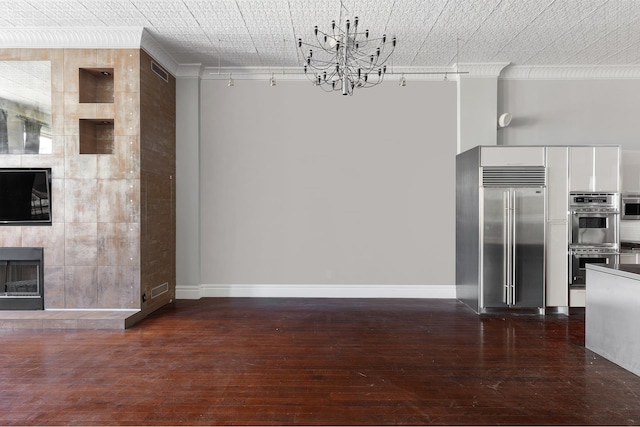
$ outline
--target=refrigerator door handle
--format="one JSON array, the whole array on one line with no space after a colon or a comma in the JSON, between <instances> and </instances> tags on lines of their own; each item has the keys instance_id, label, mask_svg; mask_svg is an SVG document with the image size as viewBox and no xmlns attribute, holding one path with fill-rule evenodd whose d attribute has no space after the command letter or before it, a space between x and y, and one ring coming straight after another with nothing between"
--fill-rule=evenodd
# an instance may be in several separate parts
<instances>
[{"instance_id":1,"label":"refrigerator door handle","mask_svg":"<svg viewBox=\"0 0 640 427\"><path fill-rule=\"evenodd\" d=\"M508 190L503 193L503 247L506 252L503 257L503 280L504 284L503 287L503 302L508 305L509 304L510 288L510 273L511 267L510 263L511 255L511 248L509 243L510 231L509 193Z\"/></svg>"},{"instance_id":2,"label":"refrigerator door handle","mask_svg":"<svg viewBox=\"0 0 640 427\"><path fill-rule=\"evenodd\" d=\"M517 240L516 236L517 232L517 221L516 192L513 192L512 207L512 227L513 229L511 239L512 250L512 254L511 289L511 305L516 305L517 298L516 291L516 283L517 279L516 272L517 268L516 267L516 244Z\"/></svg>"}]
</instances>

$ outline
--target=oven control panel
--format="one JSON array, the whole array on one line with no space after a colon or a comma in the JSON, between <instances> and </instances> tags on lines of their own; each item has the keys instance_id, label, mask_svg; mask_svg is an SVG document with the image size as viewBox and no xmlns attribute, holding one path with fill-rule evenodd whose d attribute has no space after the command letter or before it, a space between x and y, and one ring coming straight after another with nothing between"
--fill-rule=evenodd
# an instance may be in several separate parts
<instances>
[{"instance_id":1,"label":"oven control panel","mask_svg":"<svg viewBox=\"0 0 640 427\"><path fill-rule=\"evenodd\" d=\"M572 202L576 204L587 203L606 204L610 203L609 198L610 197L604 196L575 196Z\"/></svg>"},{"instance_id":2,"label":"oven control panel","mask_svg":"<svg viewBox=\"0 0 640 427\"><path fill-rule=\"evenodd\" d=\"M583 212L609 212L614 213L619 212L619 193L571 193L570 196L569 203L571 210Z\"/></svg>"}]
</instances>

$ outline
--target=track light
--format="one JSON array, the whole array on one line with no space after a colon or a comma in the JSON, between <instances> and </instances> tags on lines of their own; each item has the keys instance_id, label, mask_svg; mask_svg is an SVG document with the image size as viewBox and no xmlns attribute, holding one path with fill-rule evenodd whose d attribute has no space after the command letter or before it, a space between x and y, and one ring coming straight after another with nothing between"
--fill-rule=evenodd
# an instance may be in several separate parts
<instances>
[{"instance_id":1,"label":"track light","mask_svg":"<svg viewBox=\"0 0 640 427\"><path fill-rule=\"evenodd\" d=\"M231 78L231 74L229 74L228 85L230 87L234 86L234 81L232 77Z\"/></svg>"},{"instance_id":2,"label":"track light","mask_svg":"<svg viewBox=\"0 0 640 427\"><path fill-rule=\"evenodd\" d=\"M399 86L404 87L406 86L406 80L404 76L404 74L402 74L402 75L399 82Z\"/></svg>"},{"instance_id":3,"label":"track light","mask_svg":"<svg viewBox=\"0 0 640 427\"><path fill-rule=\"evenodd\" d=\"M270 80L270 86L276 86L276 81L274 77L274 76L273 72Z\"/></svg>"}]
</instances>

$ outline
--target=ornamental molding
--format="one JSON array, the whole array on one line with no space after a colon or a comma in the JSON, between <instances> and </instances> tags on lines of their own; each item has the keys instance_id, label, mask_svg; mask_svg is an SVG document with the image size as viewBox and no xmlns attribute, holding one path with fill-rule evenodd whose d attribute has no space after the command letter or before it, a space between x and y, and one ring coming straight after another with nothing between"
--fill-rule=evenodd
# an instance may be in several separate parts
<instances>
[{"instance_id":1,"label":"ornamental molding","mask_svg":"<svg viewBox=\"0 0 640 427\"><path fill-rule=\"evenodd\" d=\"M140 48L144 27L89 27L23 27L21 28L0 28L0 46L4 48Z\"/></svg>"},{"instance_id":2,"label":"ornamental molding","mask_svg":"<svg viewBox=\"0 0 640 427\"><path fill-rule=\"evenodd\" d=\"M466 73L462 76L473 78L498 78L505 67L509 66L509 62L502 62L500 63L461 63L454 67L459 71Z\"/></svg>"},{"instance_id":3,"label":"ornamental molding","mask_svg":"<svg viewBox=\"0 0 640 427\"><path fill-rule=\"evenodd\" d=\"M269 78L273 74L277 79L288 80L303 80L307 79L300 67L204 67L200 64L179 64L155 38L143 27L6 27L0 29L0 48L93 48L116 49L142 48L174 76L183 78L228 79L229 73L239 79L255 80ZM507 63L461 63L446 67L388 67L387 78L400 76L404 74L407 79L416 81L467 78L499 78L505 80L587 80L610 79L640 79L640 65L600 65L596 66L568 65L540 65L526 66Z\"/></svg>"},{"instance_id":4,"label":"ornamental molding","mask_svg":"<svg viewBox=\"0 0 640 427\"><path fill-rule=\"evenodd\" d=\"M23 27L19 28L0 28L0 48L40 48L59 49L63 48L116 49L143 49L171 73L175 74L178 65L157 40L143 27Z\"/></svg>"},{"instance_id":5,"label":"ornamental molding","mask_svg":"<svg viewBox=\"0 0 640 427\"><path fill-rule=\"evenodd\" d=\"M203 73L203 68L202 64L198 63L196 64L179 64L176 68L175 77L178 78L188 79L189 78L201 78Z\"/></svg>"},{"instance_id":6,"label":"ornamental molding","mask_svg":"<svg viewBox=\"0 0 640 427\"><path fill-rule=\"evenodd\" d=\"M176 76L179 65L158 41L150 34L148 30L143 29L141 37L140 46L142 48L152 57L157 61L169 72L174 76Z\"/></svg>"},{"instance_id":7,"label":"ornamental molding","mask_svg":"<svg viewBox=\"0 0 640 427\"><path fill-rule=\"evenodd\" d=\"M528 66L512 65L505 68L501 74L500 78L504 80L588 80L611 79L640 79L640 65L613 65L585 66L577 65L573 66L569 65L555 66L551 65L543 66Z\"/></svg>"}]
</instances>

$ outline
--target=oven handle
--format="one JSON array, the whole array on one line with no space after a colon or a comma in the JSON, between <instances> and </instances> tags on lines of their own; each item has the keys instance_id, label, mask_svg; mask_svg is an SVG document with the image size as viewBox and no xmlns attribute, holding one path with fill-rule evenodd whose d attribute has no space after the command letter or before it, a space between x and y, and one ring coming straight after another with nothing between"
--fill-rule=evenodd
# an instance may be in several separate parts
<instances>
[{"instance_id":1,"label":"oven handle","mask_svg":"<svg viewBox=\"0 0 640 427\"><path fill-rule=\"evenodd\" d=\"M573 215L619 215L621 211L615 210L588 210L574 209L570 209L570 213Z\"/></svg>"}]
</instances>

